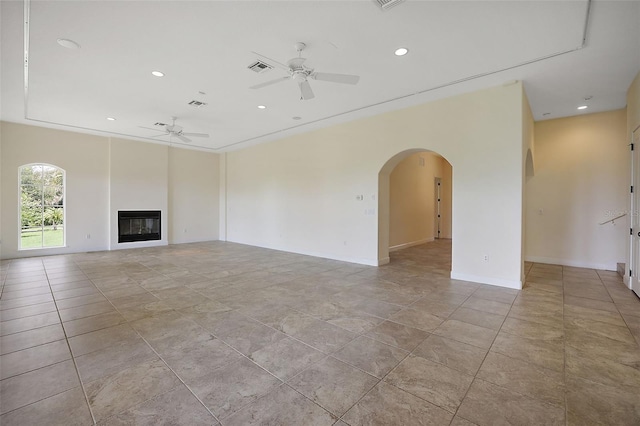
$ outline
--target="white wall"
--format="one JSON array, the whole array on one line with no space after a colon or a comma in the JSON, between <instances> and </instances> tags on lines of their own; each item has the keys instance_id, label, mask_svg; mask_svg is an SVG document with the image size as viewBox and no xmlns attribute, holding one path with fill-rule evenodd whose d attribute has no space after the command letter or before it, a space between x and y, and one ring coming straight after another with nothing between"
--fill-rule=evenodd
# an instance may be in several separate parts
<instances>
[{"instance_id":1,"label":"white wall","mask_svg":"<svg viewBox=\"0 0 640 426\"><path fill-rule=\"evenodd\" d=\"M169 231L168 238L170 244L217 240L219 233L219 155L183 149L171 148L169 152L169 172L168 176L169 186Z\"/></svg>"},{"instance_id":2,"label":"white wall","mask_svg":"<svg viewBox=\"0 0 640 426\"><path fill-rule=\"evenodd\" d=\"M603 222L627 211L629 196L629 156L625 110L612 111L538 122L535 125L535 176L526 181L526 259L531 261L601 269L616 270L616 263L625 261L629 230L627 219L618 220L615 224L598 225Z\"/></svg>"},{"instance_id":3,"label":"white wall","mask_svg":"<svg viewBox=\"0 0 640 426\"><path fill-rule=\"evenodd\" d=\"M218 194L220 182L219 158L217 154L176 149L161 145L117 139L4 122L0 122L0 201L1 259L124 248L218 239L220 203ZM19 221L18 167L31 163L50 163L66 170L65 223L66 247L58 248L18 251ZM162 210L162 241L157 241L117 244L117 212L119 210Z\"/></svg>"},{"instance_id":4,"label":"white wall","mask_svg":"<svg viewBox=\"0 0 640 426\"><path fill-rule=\"evenodd\" d=\"M436 202L435 177L441 178L441 238L450 238L450 228L451 196L450 189L451 167L447 161L437 154L428 152L422 152L413 154L401 161L393 170L390 175L390 211L389 238L390 250L412 246L434 240L436 236Z\"/></svg>"},{"instance_id":5,"label":"white wall","mask_svg":"<svg viewBox=\"0 0 640 426\"><path fill-rule=\"evenodd\" d=\"M110 224L110 249L117 249L164 245L168 244L168 147L163 145L131 141L113 138L110 143ZM118 211L126 210L161 210L161 240L123 243L118 243Z\"/></svg>"},{"instance_id":6,"label":"white wall","mask_svg":"<svg viewBox=\"0 0 640 426\"><path fill-rule=\"evenodd\" d=\"M8 258L99 250L103 250L108 247L109 233L108 195L109 181L109 144L106 138L4 122L0 122L2 137L2 180L1 185L2 209L1 213L2 231L2 258ZM62 248L18 251L19 233L19 218L18 167L31 163L46 163L55 165L66 171L65 216L66 247Z\"/></svg>"},{"instance_id":7,"label":"white wall","mask_svg":"<svg viewBox=\"0 0 640 426\"><path fill-rule=\"evenodd\" d=\"M397 154L417 149L434 151L445 157L453 167L453 236L452 277L514 287L521 287L522 147L522 85L518 83L454 97L355 121L226 154L227 239L231 241L330 258L375 265L380 262L378 248L388 250L389 234L378 233L378 178L387 162ZM388 186L381 185L381 203L388 202ZM380 222L388 221L388 212L380 212Z\"/></svg>"}]
</instances>

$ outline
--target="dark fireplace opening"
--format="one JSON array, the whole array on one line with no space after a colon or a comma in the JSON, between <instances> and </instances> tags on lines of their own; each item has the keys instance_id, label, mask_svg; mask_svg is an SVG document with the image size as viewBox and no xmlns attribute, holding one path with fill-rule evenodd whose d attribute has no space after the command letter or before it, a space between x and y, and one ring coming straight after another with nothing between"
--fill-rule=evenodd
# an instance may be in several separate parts
<instances>
[{"instance_id":1,"label":"dark fireplace opening","mask_svg":"<svg viewBox=\"0 0 640 426\"><path fill-rule=\"evenodd\" d=\"M118 211L118 243L135 242L142 241L157 240L161 239L161 211Z\"/></svg>"}]
</instances>

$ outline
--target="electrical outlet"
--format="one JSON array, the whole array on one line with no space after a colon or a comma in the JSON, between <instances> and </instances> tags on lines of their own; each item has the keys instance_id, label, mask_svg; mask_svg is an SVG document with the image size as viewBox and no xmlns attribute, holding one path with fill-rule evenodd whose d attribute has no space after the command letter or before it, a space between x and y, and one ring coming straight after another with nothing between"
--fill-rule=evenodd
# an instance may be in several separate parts
<instances>
[{"instance_id":1,"label":"electrical outlet","mask_svg":"<svg viewBox=\"0 0 640 426\"><path fill-rule=\"evenodd\" d=\"M91 235L90 234L86 234L86 239L90 239L91 237Z\"/></svg>"},{"instance_id":2,"label":"electrical outlet","mask_svg":"<svg viewBox=\"0 0 640 426\"><path fill-rule=\"evenodd\" d=\"M489 260L489 256L490 255L486 254L483 256L483 260L486 262L490 261Z\"/></svg>"}]
</instances>

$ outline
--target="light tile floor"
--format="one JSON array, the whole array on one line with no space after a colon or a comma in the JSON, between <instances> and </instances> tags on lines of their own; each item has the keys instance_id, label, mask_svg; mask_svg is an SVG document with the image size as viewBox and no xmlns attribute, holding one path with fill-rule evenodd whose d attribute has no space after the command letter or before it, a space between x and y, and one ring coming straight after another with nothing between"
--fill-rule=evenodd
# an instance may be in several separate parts
<instances>
[{"instance_id":1,"label":"light tile floor","mask_svg":"<svg viewBox=\"0 0 640 426\"><path fill-rule=\"evenodd\" d=\"M221 242L1 261L0 340L0 423L4 425L128 425L132 424L239 425L395 425L597 424L640 425L640 302L622 283L617 273L541 264L527 264L527 284L522 292L449 279L451 242L439 241L393 253L391 264L376 268Z\"/></svg>"}]
</instances>

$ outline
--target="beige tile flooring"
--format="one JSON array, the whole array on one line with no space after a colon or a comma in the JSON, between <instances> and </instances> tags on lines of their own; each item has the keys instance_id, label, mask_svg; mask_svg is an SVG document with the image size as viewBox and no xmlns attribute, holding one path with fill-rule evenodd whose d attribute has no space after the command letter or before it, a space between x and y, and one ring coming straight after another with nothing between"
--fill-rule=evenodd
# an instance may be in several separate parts
<instances>
[{"instance_id":1,"label":"beige tile flooring","mask_svg":"<svg viewBox=\"0 0 640 426\"><path fill-rule=\"evenodd\" d=\"M600 424L640 425L640 301L624 287L617 273L541 264L527 264L527 284L522 292L448 279L451 246L449 241L439 241L393 253L391 264L376 268L221 242L1 261L2 291L0 303L0 423L4 425L159 425L252 425L396 425Z\"/></svg>"}]
</instances>

